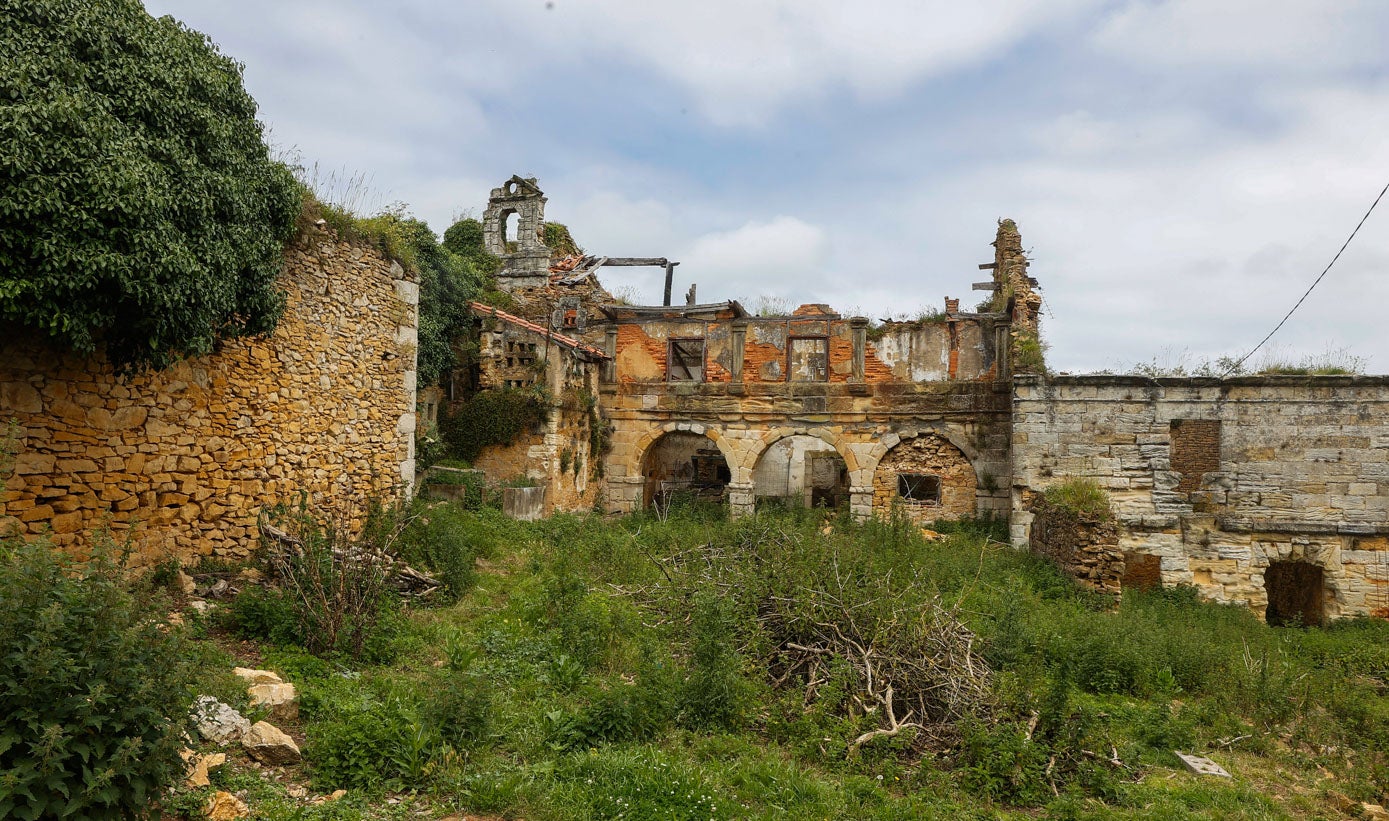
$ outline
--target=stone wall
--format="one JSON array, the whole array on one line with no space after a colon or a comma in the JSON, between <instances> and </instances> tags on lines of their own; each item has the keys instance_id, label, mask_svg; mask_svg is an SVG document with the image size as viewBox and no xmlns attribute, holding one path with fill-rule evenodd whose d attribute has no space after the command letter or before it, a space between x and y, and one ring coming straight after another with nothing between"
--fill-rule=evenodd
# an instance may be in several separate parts
<instances>
[{"instance_id":1,"label":"stone wall","mask_svg":"<svg viewBox=\"0 0 1389 821\"><path fill-rule=\"evenodd\" d=\"M54 543L81 553L101 528L136 547L136 563L146 565L173 555L186 562L200 556L245 557L257 545L256 520L261 507L293 499L302 491L321 504L382 494L413 481L418 286L413 277L375 251L343 242L325 228L311 228L287 246L281 282L289 297L285 317L269 339L226 341L214 355L185 360L162 372L118 377L103 357L85 358L52 349L12 329L0 336L0 420L15 419L21 432L15 470L4 486L0 527L34 536L50 531Z\"/></svg>"},{"instance_id":2,"label":"stone wall","mask_svg":"<svg viewBox=\"0 0 1389 821\"><path fill-rule=\"evenodd\" d=\"M924 434L901 441L885 453L876 466L873 483L873 506L875 510L888 510L895 504L913 521L924 522L973 516L978 512L978 496L980 480L970 462L956 446L941 436L931 433ZM902 498L899 487L902 475L932 477L937 483L935 500L908 500ZM986 492L991 493L1001 490L1003 483L990 474L984 477L991 486Z\"/></svg>"},{"instance_id":3,"label":"stone wall","mask_svg":"<svg viewBox=\"0 0 1389 821\"><path fill-rule=\"evenodd\" d=\"M475 303L474 310L480 319L478 384L481 389L536 389L547 398L544 418L535 430L523 434L508 445L487 447L473 460L474 467L484 471L489 481L498 484L524 477L545 487L543 511L590 509L601 490L596 462L591 454L591 425L596 422L597 382L603 354L566 335L556 333L520 317Z\"/></svg>"},{"instance_id":4,"label":"stone wall","mask_svg":"<svg viewBox=\"0 0 1389 821\"><path fill-rule=\"evenodd\" d=\"M1159 558L1163 584L1193 583L1210 599L1246 605L1263 615L1269 603L1264 571L1274 562L1308 562L1324 569L1324 617L1389 613L1389 377L1245 377L1226 379L1152 379L1108 376L1018 377L1015 381L1012 445L1014 543L1027 545L1032 516L1024 504L1029 495L1070 477L1092 478L1108 490L1121 526L1120 549Z\"/></svg>"},{"instance_id":5,"label":"stone wall","mask_svg":"<svg viewBox=\"0 0 1389 821\"><path fill-rule=\"evenodd\" d=\"M1031 525L1030 546L1032 552L1052 560L1084 587L1100 592L1117 595L1121 590L1121 581L1125 575L1125 559L1118 545L1118 526L1112 521L1084 516L1064 507L1050 503L1039 495L1032 504L1033 520Z\"/></svg>"}]
</instances>

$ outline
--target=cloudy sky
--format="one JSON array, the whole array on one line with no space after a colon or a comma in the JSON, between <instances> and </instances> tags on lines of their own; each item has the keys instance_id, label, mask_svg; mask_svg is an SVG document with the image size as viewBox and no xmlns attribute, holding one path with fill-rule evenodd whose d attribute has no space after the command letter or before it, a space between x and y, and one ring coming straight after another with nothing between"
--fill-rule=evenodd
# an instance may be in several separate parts
<instances>
[{"instance_id":1,"label":"cloudy sky","mask_svg":"<svg viewBox=\"0 0 1389 821\"><path fill-rule=\"evenodd\" d=\"M979 0L963 2L804 0L293 0L145 0L151 14L173 14L245 64L245 79L277 146L317 170L324 187L368 210L399 200L440 232L459 214L480 215L490 189L516 173L538 178L549 199L546 217L566 223L589 252L678 258L677 291L698 281L701 301L769 296L791 303L824 302L875 317L910 314L952 295L974 305L998 218L1017 219L1045 295L1044 331L1054 368L1078 371L1242 353L1264 336L1324 267L1389 178L1389 4L1376 0ZM1285 359L1340 349L1367 358L1370 372L1389 372L1389 203L1383 203L1330 274L1273 341ZM659 272L619 281L658 301Z\"/></svg>"}]
</instances>

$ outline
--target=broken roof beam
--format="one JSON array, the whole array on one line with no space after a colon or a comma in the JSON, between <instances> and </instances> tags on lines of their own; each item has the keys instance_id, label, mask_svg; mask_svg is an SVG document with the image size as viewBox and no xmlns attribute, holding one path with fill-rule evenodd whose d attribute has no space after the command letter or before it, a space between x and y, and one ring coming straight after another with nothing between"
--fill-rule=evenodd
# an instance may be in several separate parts
<instances>
[{"instance_id":1,"label":"broken roof beam","mask_svg":"<svg viewBox=\"0 0 1389 821\"><path fill-rule=\"evenodd\" d=\"M621 266L632 267L639 266L672 267L679 264L678 262L672 262L665 258L619 258L607 257L602 264L610 266Z\"/></svg>"}]
</instances>

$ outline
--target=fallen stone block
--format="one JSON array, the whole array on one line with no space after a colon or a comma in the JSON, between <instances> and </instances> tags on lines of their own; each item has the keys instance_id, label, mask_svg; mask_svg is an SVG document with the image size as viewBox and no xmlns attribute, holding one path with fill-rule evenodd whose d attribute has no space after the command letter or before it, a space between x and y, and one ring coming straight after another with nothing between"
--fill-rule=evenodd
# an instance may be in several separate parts
<instances>
[{"instance_id":1,"label":"fallen stone block","mask_svg":"<svg viewBox=\"0 0 1389 821\"><path fill-rule=\"evenodd\" d=\"M236 667L233 671L234 674L246 681L248 685L267 684L278 684L283 682L280 676L272 671L253 669L241 667Z\"/></svg>"},{"instance_id":2,"label":"fallen stone block","mask_svg":"<svg viewBox=\"0 0 1389 821\"><path fill-rule=\"evenodd\" d=\"M197 698L190 711L199 734L209 741L222 745L239 739L251 729L251 723L237 711L213 697L204 695Z\"/></svg>"},{"instance_id":3,"label":"fallen stone block","mask_svg":"<svg viewBox=\"0 0 1389 821\"><path fill-rule=\"evenodd\" d=\"M243 746L252 757L263 763L270 765L281 765L297 763L301 757L300 750L294 740L282 731L267 722L262 721L255 723L242 739Z\"/></svg>"},{"instance_id":4,"label":"fallen stone block","mask_svg":"<svg viewBox=\"0 0 1389 821\"><path fill-rule=\"evenodd\" d=\"M192 788L210 786L209 773L211 769L222 766L226 761L226 754L218 753L200 755L188 749L181 752L189 766L189 770L185 780L185 786Z\"/></svg>"},{"instance_id":5,"label":"fallen stone block","mask_svg":"<svg viewBox=\"0 0 1389 821\"><path fill-rule=\"evenodd\" d=\"M1204 757L1173 751L1176 756L1180 759L1186 769L1193 774L1229 778L1233 777L1216 762Z\"/></svg>"},{"instance_id":6,"label":"fallen stone block","mask_svg":"<svg viewBox=\"0 0 1389 821\"><path fill-rule=\"evenodd\" d=\"M247 816L249 811L246 805L232 794L224 791L219 791L210 798L206 813L207 818L211 821L233 821Z\"/></svg>"},{"instance_id":7,"label":"fallen stone block","mask_svg":"<svg viewBox=\"0 0 1389 821\"><path fill-rule=\"evenodd\" d=\"M266 707L273 718L280 721L290 721L298 718L297 691L292 683L263 683L252 685L248 690L251 706L256 707Z\"/></svg>"}]
</instances>

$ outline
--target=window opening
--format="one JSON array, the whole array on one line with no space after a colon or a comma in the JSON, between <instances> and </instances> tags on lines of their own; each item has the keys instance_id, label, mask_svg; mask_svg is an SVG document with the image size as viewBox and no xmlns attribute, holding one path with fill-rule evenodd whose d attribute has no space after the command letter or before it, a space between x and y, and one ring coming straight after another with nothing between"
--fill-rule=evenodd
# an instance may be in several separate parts
<instances>
[{"instance_id":1,"label":"window opening","mask_svg":"<svg viewBox=\"0 0 1389 821\"><path fill-rule=\"evenodd\" d=\"M788 369L789 381L798 382L822 382L828 380L828 339L823 337L792 337L789 341L789 365Z\"/></svg>"},{"instance_id":2,"label":"window opening","mask_svg":"<svg viewBox=\"0 0 1389 821\"><path fill-rule=\"evenodd\" d=\"M677 381L700 382L704 381L704 339L671 339L669 343L667 369L668 381Z\"/></svg>"},{"instance_id":3,"label":"window opening","mask_svg":"<svg viewBox=\"0 0 1389 821\"><path fill-rule=\"evenodd\" d=\"M516 211L507 211L502 214L505 247L508 253L513 253L518 249L519 233L519 216Z\"/></svg>"},{"instance_id":4,"label":"window opening","mask_svg":"<svg viewBox=\"0 0 1389 821\"><path fill-rule=\"evenodd\" d=\"M921 474L899 473L898 478L898 496L907 501L931 504L939 504L941 497L940 477L932 475Z\"/></svg>"}]
</instances>

